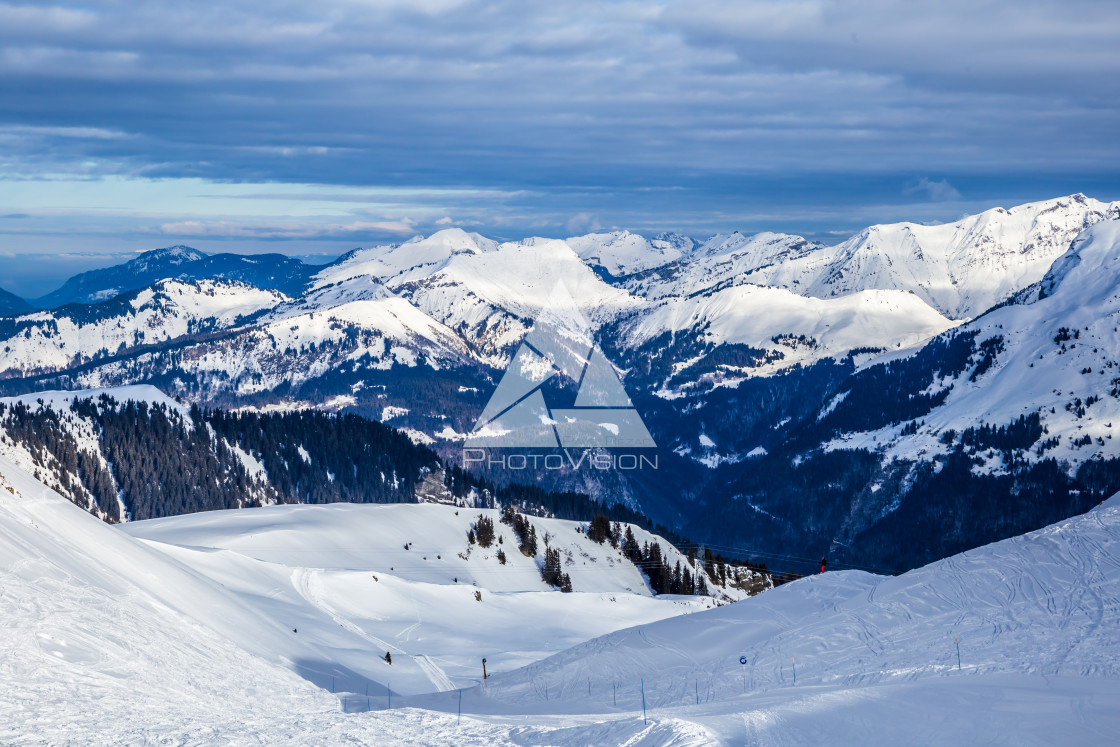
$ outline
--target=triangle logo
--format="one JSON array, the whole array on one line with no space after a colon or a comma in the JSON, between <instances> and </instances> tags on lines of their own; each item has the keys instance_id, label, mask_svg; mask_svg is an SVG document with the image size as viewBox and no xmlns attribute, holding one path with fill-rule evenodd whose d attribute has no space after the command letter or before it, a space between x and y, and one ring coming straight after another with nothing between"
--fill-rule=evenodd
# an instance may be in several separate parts
<instances>
[{"instance_id":1,"label":"triangle logo","mask_svg":"<svg viewBox=\"0 0 1120 747\"><path fill-rule=\"evenodd\" d=\"M563 284L557 284L544 308L518 349L465 443L468 447L550 447L578 448L607 447L651 448L657 446L626 392L616 370L593 339L591 325L579 309ZM547 405L542 387L559 374L579 383L573 407L554 409Z\"/></svg>"}]
</instances>

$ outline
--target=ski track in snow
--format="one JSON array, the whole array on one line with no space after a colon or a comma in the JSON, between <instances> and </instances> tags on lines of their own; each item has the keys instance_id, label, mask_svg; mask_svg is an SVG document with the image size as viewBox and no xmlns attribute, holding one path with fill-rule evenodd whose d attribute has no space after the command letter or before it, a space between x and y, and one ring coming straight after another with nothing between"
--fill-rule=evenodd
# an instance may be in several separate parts
<instances>
[{"instance_id":1,"label":"ski track in snow","mask_svg":"<svg viewBox=\"0 0 1120 747\"><path fill-rule=\"evenodd\" d=\"M450 679L442 669L432 661L431 657L427 655L420 655L413 658L418 665L432 683L435 689L439 691L448 691L454 689L454 685Z\"/></svg>"}]
</instances>

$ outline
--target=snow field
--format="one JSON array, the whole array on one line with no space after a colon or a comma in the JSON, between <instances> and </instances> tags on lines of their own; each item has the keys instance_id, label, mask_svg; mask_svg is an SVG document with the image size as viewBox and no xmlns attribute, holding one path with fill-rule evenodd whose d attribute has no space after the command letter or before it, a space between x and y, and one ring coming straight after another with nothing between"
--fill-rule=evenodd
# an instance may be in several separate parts
<instances>
[{"instance_id":1,"label":"snow field","mask_svg":"<svg viewBox=\"0 0 1120 747\"><path fill-rule=\"evenodd\" d=\"M889 579L850 571L809 577L739 603L608 633L463 691L460 722L457 691L393 697L393 711L360 712L363 692L334 697L291 671L318 665L321 677L344 671L325 639L328 625L345 641L358 591L358 570L325 574L279 562L302 548L321 565L346 566L362 556L354 549L334 557L297 539L301 526L342 539L356 517L265 509L223 513L246 517L271 538L242 538L254 551L139 541L76 508L0 456L0 613L7 629L0 641L0 741L5 743L332 744L638 745L923 743L1112 744L1120 725L1120 497L1078 517ZM448 602L466 588L384 577L381 598L362 613L412 604L424 615L449 604L438 637L457 623L468 641L473 599ZM240 536L222 516L199 515L177 531L179 541ZM310 644L274 619L270 600L302 610L323 640ZM582 616L601 615L605 605L580 610L581 600L610 593L492 592L483 588L484 604L504 594L563 600ZM527 632L559 612L559 607L509 609ZM785 660L797 656L797 685ZM961 640L961 669L956 668L954 639ZM640 684L644 681L648 709L641 712ZM330 624L319 622L329 609L339 616ZM164 540L177 532L163 519ZM369 707L385 706L371 690ZM605 684L616 682L618 706ZM420 511L410 520L434 523ZM364 666L356 650L348 661ZM250 556L277 553L269 561Z\"/></svg>"},{"instance_id":2,"label":"snow field","mask_svg":"<svg viewBox=\"0 0 1120 747\"><path fill-rule=\"evenodd\" d=\"M428 504L367 505L335 504L320 506L281 506L205 513L126 524L121 528L221 584L263 617L299 631L300 640L316 646L318 666L305 674L327 689L333 676L336 690L360 694L389 685L395 693L413 694L475 685L481 678L481 658L487 658L490 675L537 661L567 647L620 628L714 607L717 601L706 597L652 596L642 574L607 543L599 546L577 530L578 522L530 517L538 533L539 552L534 559L520 554L512 528L500 523L499 511ZM561 555L576 592L560 595L540 579L546 539ZM468 544L467 533L480 514L492 519L501 542L486 548ZM688 561L664 540L634 527L637 542L658 541L672 563ZM746 596L736 588L718 591L728 601ZM496 558L499 548L506 554L505 566ZM382 659L388 650L392 666Z\"/></svg>"}]
</instances>

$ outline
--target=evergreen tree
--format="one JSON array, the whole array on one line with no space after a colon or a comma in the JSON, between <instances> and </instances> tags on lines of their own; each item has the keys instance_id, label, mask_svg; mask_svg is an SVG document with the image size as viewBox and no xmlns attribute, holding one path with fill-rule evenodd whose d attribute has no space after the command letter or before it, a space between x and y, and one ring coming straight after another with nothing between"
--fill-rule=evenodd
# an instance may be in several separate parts
<instances>
[{"instance_id":1,"label":"evergreen tree","mask_svg":"<svg viewBox=\"0 0 1120 747\"><path fill-rule=\"evenodd\" d=\"M480 547L487 548L493 544L495 537L495 529L493 520L480 514L475 526L475 530L478 543Z\"/></svg>"},{"instance_id":2,"label":"evergreen tree","mask_svg":"<svg viewBox=\"0 0 1120 747\"><path fill-rule=\"evenodd\" d=\"M609 518L605 515L599 512L590 522L587 534L588 538L597 543L602 544L611 538L611 527Z\"/></svg>"},{"instance_id":3,"label":"evergreen tree","mask_svg":"<svg viewBox=\"0 0 1120 747\"><path fill-rule=\"evenodd\" d=\"M572 589L570 578L562 569L562 564L559 550L546 546L545 551L545 560L542 570L542 578L546 583L559 589L563 592L570 592Z\"/></svg>"},{"instance_id":4,"label":"evergreen tree","mask_svg":"<svg viewBox=\"0 0 1120 747\"><path fill-rule=\"evenodd\" d=\"M631 527L627 526L625 533L625 538L622 545L622 549L623 555L633 563L638 564L642 562L642 551L632 531Z\"/></svg>"}]
</instances>

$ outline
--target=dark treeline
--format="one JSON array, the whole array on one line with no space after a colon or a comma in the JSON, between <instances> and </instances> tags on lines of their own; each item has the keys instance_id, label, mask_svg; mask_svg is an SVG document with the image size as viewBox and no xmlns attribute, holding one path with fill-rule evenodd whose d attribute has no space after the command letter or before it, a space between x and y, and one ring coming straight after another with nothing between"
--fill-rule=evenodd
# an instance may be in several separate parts
<instances>
[{"instance_id":1,"label":"dark treeline","mask_svg":"<svg viewBox=\"0 0 1120 747\"><path fill-rule=\"evenodd\" d=\"M201 511L230 508L230 495L247 497L253 494L249 476L227 444L212 439L207 431L178 412L161 405L130 401L121 405L104 395L98 400L77 400L71 406L71 410L80 417L92 423L100 434L102 453L109 464L121 498L132 519L139 520Z\"/></svg>"},{"instance_id":2,"label":"dark treeline","mask_svg":"<svg viewBox=\"0 0 1120 747\"><path fill-rule=\"evenodd\" d=\"M987 351L988 347L975 345L976 332L936 338L914 355L904 359L876 365L857 373L846 382L847 392L831 411L820 420L819 432L813 434L818 443L842 432L868 431L920 417L942 403L949 393L949 389L930 394L924 393L938 377L956 376L966 369L980 350Z\"/></svg>"},{"instance_id":3,"label":"dark treeline","mask_svg":"<svg viewBox=\"0 0 1120 747\"><path fill-rule=\"evenodd\" d=\"M995 426L983 424L965 429L961 434L960 441L963 446L979 450L993 449L1003 452L1028 449L1040 439L1044 432L1039 413L1034 412L1027 415L1023 415L1011 423L1003 426Z\"/></svg>"},{"instance_id":4,"label":"dark treeline","mask_svg":"<svg viewBox=\"0 0 1120 747\"><path fill-rule=\"evenodd\" d=\"M1044 459L1035 463L1017 465L1005 474L976 474L972 469L979 461L957 448L943 462L939 470L932 463L918 463L911 485L897 509L856 537L854 544L864 554L889 567L903 569L920 565L981 545L1022 534L1086 511L1120 490L1120 459L1088 460L1070 475L1066 465L1053 459Z\"/></svg>"},{"instance_id":5,"label":"dark treeline","mask_svg":"<svg viewBox=\"0 0 1120 747\"><path fill-rule=\"evenodd\" d=\"M116 485L108 468L98 455L87 449L81 449L73 436L62 424L63 415L50 409L33 409L19 401L9 408L0 403L0 421L7 436L28 449L36 466L33 476L48 483L50 475L56 476L58 481L55 487L73 502L111 523L120 522L122 518Z\"/></svg>"},{"instance_id":6,"label":"dark treeline","mask_svg":"<svg viewBox=\"0 0 1120 747\"><path fill-rule=\"evenodd\" d=\"M319 504L337 502L372 503L413 502L416 485L424 471L438 468L438 457L428 449L415 445L402 433L388 426L351 414L335 415L307 410L284 413L231 413L220 410L201 410L192 406L192 419L209 424L218 436L258 458L268 475L268 481L283 502Z\"/></svg>"},{"instance_id":7,"label":"dark treeline","mask_svg":"<svg viewBox=\"0 0 1120 747\"><path fill-rule=\"evenodd\" d=\"M310 412L280 414L230 413L192 408L186 413L167 405L130 401L122 404L104 394L97 399L75 400L67 412L18 404L6 409L0 404L0 421L9 437L27 447L43 473L55 475L62 494L110 522L155 518L202 511L260 505L264 503L414 502L416 485L425 470L439 467L435 454L387 426L355 416ZM97 437L99 454L80 447L62 419L83 420ZM266 474L258 475L246 467L245 454L262 465Z\"/></svg>"},{"instance_id":8,"label":"dark treeline","mask_svg":"<svg viewBox=\"0 0 1120 747\"><path fill-rule=\"evenodd\" d=\"M764 567L734 563L707 548L690 547L687 552L687 562L683 564L679 561L671 564L667 555L658 542L638 543L630 527L626 527L624 533L616 523L610 540L621 548L622 554L644 572L649 582L651 590L658 594L709 595L719 588L725 589L740 583L740 574L743 567L752 574L756 573L769 574ZM799 576L786 574L773 579L775 585L792 580Z\"/></svg>"},{"instance_id":9,"label":"dark treeline","mask_svg":"<svg viewBox=\"0 0 1120 747\"><path fill-rule=\"evenodd\" d=\"M809 571L819 557L830 557L830 567L853 567L878 572L898 573L971 548L1028 532L1083 512L1120 490L1120 459L1089 460L1076 469L1051 458L1031 463L1020 457L1004 459L1002 471L978 471L985 461L957 441L949 453L932 461L897 461L884 465L876 453L864 450L841 450L813 453L797 462L782 454L772 454L731 475L725 488L735 499L713 509L692 525L698 534L715 534L720 527L741 526L743 534L730 542L757 547L765 541L783 566ZM854 536L845 537L844 528L854 495L882 516ZM970 436L970 440L991 437L1024 443L1030 436L1021 435L1031 425L1029 417L999 434L999 427Z\"/></svg>"}]
</instances>

